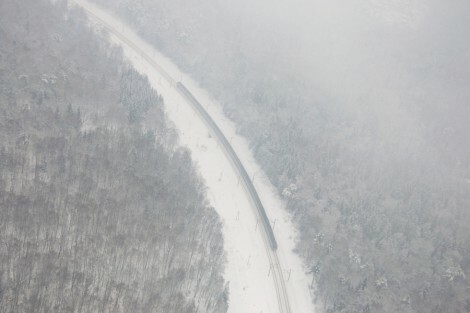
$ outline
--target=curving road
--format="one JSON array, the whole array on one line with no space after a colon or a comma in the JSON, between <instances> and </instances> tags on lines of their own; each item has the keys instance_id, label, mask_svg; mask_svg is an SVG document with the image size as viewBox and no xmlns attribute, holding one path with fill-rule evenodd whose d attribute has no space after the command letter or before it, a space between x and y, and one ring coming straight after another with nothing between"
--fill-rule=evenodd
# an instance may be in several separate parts
<instances>
[{"instance_id":1,"label":"curving road","mask_svg":"<svg viewBox=\"0 0 470 313\"><path fill-rule=\"evenodd\" d=\"M125 36L122 32L113 27L75 0L71 0L74 4L80 7L95 21L101 25L126 45L137 53L167 80L183 97L186 101L194 110L217 140L220 146L223 147L226 155L235 170L240 177L244 184L246 192L251 200L257 216L261 220L267 220L266 212L260 209L261 202L255 189L244 167L230 144L222 132L207 112L192 94L189 90L171 76L149 55L129 38ZM264 246L270 263L269 275L272 276L274 285L276 290L279 312L287 313L291 313L291 308L287 291L286 284L278 256L276 251L271 248L273 244L274 235L270 226L264 225L262 234Z\"/></svg>"}]
</instances>

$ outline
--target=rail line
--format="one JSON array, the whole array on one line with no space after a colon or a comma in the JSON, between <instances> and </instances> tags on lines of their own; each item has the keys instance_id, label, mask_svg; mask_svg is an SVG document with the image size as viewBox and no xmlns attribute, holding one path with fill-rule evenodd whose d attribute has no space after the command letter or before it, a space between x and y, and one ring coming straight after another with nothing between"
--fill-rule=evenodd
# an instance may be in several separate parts
<instances>
[{"instance_id":1,"label":"rail line","mask_svg":"<svg viewBox=\"0 0 470 313\"><path fill-rule=\"evenodd\" d=\"M227 155L238 174L242 178L246 190L256 209L257 214L262 221L264 230L262 233L262 238L269 261L270 267L268 275L272 275L276 292L278 304L280 312L291 313L289 299L283 273L277 253L277 244L270 223L260 199L243 165L230 144L220 129L200 103L184 85L174 79L142 49L127 37L91 11L75 0L70 1L80 7L91 17L100 24L117 38L132 49L138 54L151 66L156 70L187 100L209 129L215 136Z\"/></svg>"},{"instance_id":2,"label":"rail line","mask_svg":"<svg viewBox=\"0 0 470 313\"><path fill-rule=\"evenodd\" d=\"M270 246L273 250L277 250L277 243L270 223L257 192L253 185L253 184L249 177L247 172L233 148L222 132L207 112L187 88L181 82L177 82L176 86L178 90L187 100L187 101L191 103L205 123L211 130L225 150L226 153L232 162L242 179L246 188L252 199L258 211L264 228L267 234Z\"/></svg>"},{"instance_id":3,"label":"rail line","mask_svg":"<svg viewBox=\"0 0 470 313\"><path fill-rule=\"evenodd\" d=\"M207 112L197 100L181 82L177 82L176 87L186 98L200 116L224 149L227 156L232 162L234 167L242 179L246 190L250 194L252 202L257 209L257 214L261 219L265 230L262 234L263 241L270 265L269 274L273 276L274 284L278 301L280 312L291 313L289 300L282 271L276 250L277 250L277 244L270 223L260 199L244 167L229 142L225 136Z\"/></svg>"}]
</instances>

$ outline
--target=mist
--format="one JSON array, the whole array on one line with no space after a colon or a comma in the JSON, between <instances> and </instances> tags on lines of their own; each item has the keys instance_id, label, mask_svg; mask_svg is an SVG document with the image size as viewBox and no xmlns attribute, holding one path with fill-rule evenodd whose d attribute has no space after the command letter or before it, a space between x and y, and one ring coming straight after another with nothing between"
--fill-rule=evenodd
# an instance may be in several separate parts
<instances>
[{"instance_id":1,"label":"mist","mask_svg":"<svg viewBox=\"0 0 470 313\"><path fill-rule=\"evenodd\" d=\"M66 310L100 312L253 312L371 313L376 312L470 312L470 13L470 1L405 0L56 0L0 1L0 247L0 312Z\"/></svg>"},{"instance_id":2,"label":"mist","mask_svg":"<svg viewBox=\"0 0 470 313\"><path fill-rule=\"evenodd\" d=\"M267 67L271 76L266 78L289 77L307 86L313 98L320 94L333 98L336 105L340 106L340 114L356 114L360 112L384 132L377 140L387 140L396 135L393 143L398 150L404 144L403 153L424 149L421 145L423 140L438 151L419 151L429 158L436 157L432 153L445 153L452 163L469 161L469 145L466 136L469 132L468 123L470 116L468 103L470 95L468 84L470 80L470 40L469 4L464 1L454 1L447 3L436 1L350 1L346 3L337 1L251 1L232 3L227 10L234 13L234 19L243 26L236 26L242 33L239 44L244 52L258 67L261 62Z\"/></svg>"}]
</instances>

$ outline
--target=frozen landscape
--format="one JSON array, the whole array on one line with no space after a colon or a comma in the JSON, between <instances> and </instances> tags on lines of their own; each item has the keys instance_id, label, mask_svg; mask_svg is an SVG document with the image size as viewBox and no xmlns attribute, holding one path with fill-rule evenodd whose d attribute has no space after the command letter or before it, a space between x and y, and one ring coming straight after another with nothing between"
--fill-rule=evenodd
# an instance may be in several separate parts
<instances>
[{"instance_id":1,"label":"frozen landscape","mask_svg":"<svg viewBox=\"0 0 470 313\"><path fill-rule=\"evenodd\" d=\"M114 42L122 46L127 58L139 72L147 76L154 87L164 98L168 116L175 125L179 132L181 144L189 148L208 189L209 200L222 218L227 258L225 277L229 284L230 296L229 312L314 312L309 284L312 280L307 275L300 259L293 251L297 234L294 229L280 199L251 154L246 141L235 133L235 127L222 113L219 105L187 75L183 73L169 60L147 44L119 20L91 3L83 1L74 1L92 14L92 21L96 22L95 27L109 29ZM209 113L230 141L250 175L254 177L253 181L272 223L279 246L277 252L280 263L280 276L285 282L289 300L289 309L279 308L277 291L271 271L275 264L271 264L267 255L273 253L265 242L263 229L256 211L235 170L219 144L211 135L207 127L174 86L176 81L182 81L187 86ZM138 47L140 51L136 51L129 43ZM155 68L153 61L160 67ZM93 19L94 15L101 20ZM149 57L153 62L149 63Z\"/></svg>"}]
</instances>

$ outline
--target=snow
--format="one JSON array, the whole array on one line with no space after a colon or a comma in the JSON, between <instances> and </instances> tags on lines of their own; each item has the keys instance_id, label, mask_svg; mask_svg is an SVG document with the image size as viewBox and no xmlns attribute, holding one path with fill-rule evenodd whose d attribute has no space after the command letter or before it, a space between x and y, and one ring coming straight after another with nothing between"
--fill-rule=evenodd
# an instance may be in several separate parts
<instances>
[{"instance_id":1,"label":"snow","mask_svg":"<svg viewBox=\"0 0 470 313\"><path fill-rule=\"evenodd\" d=\"M372 14L378 17L388 23L396 25L403 25L414 28L425 16L427 11L426 3L419 0L370 0Z\"/></svg>"},{"instance_id":2,"label":"snow","mask_svg":"<svg viewBox=\"0 0 470 313\"><path fill-rule=\"evenodd\" d=\"M171 61L149 45L115 17L96 6L84 0L75 0L74 2L91 12L122 35L112 35L111 40L123 48L125 58L140 72L148 77L151 84L165 100L165 110L168 117L180 134L180 144L188 148L201 176L207 185L209 201L221 217L227 258L224 277L229 282L230 296L229 313L252 312L276 313L280 312L277 301L277 297L268 257L271 252L263 243L262 224L258 225L256 209L252 204L236 172L225 154L200 118L175 88L174 81L169 81L144 58L140 52L129 46L129 42L138 47L165 71L168 75L176 80L181 80L206 109L231 143L250 176L254 178L254 184L272 222L278 245L278 254L290 302L291 312L315 312L309 287L312 278L305 273L305 269L299 256L293 252L297 235L296 231L282 201L251 153L247 141L236 133L234 124L224 115L221 107L214 99L186 74L181 72ZM99 24L95 24L96 29L100 28Z\"/></svg>"}]
</instances>

